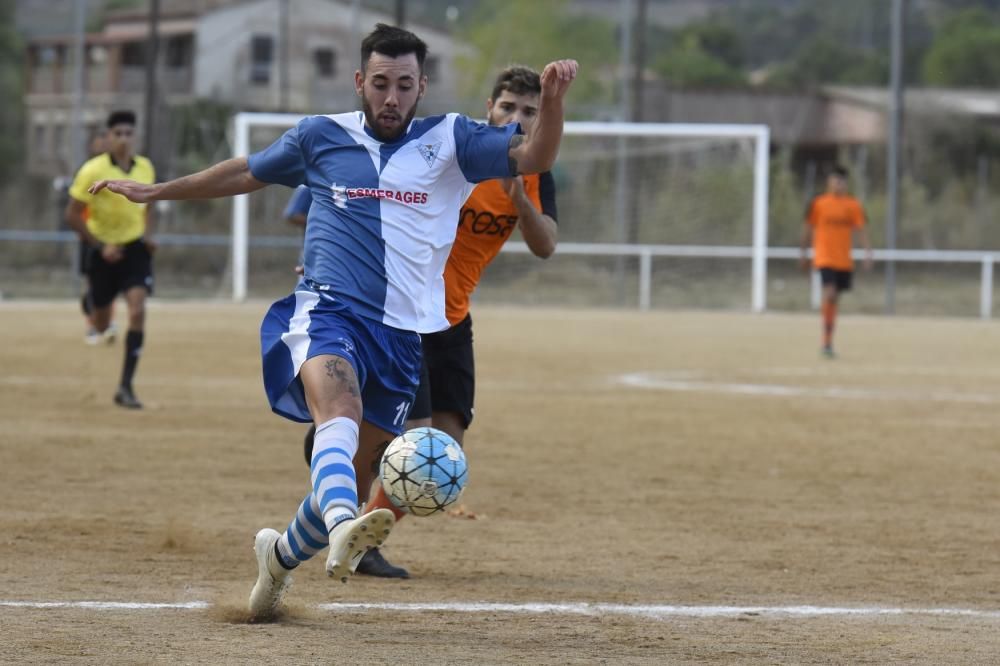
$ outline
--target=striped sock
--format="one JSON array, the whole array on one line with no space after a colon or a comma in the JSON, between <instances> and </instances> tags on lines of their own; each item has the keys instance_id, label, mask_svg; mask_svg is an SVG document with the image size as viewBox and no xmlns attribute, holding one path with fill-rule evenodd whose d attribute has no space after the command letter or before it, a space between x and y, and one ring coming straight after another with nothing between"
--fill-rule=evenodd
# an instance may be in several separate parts
<instances>
[{"instance_id":1,"label":"striped sock","mask_svg":"<svg viewBox=\"0 0 1000 666\"><path fill-rule=\"evenodd\" d=\"M290 569L311 558L328 546L328 533L314 495L311 491L302 502L297 513L276 545L278 556L282 565Z\"/></svg>"},{"instance_id":2,"label":"striped sock","mask_svg":"<svg viewBox=\"0 0 1000 666\"><path fill-rule=\"evenodd\" d=\"M314 496L328 533L341 521L355 517L358 513L358 500L356 476L352 460L358 449L359 425L346 417L338 417L317 426L311 462L311 476Z\"/></svg>"}]
</instances>

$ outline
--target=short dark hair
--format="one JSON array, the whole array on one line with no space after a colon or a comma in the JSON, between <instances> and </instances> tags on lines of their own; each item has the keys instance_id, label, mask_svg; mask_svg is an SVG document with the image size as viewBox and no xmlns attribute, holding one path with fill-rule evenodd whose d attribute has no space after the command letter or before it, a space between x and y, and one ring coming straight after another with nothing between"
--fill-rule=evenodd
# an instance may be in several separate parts
<instances>
[{"instance_id":1,"label":"short dark hair","mask_svg":"<svg viewBox=\"0 0 1000 666\"><path fill-rule=\"evenodd\" d=\"M839 164L835 164L831 170L830 174L844 179L846 180L849 176L849 170L844 166Z\"/></svg>"},{"instance_id":2,"label":"short dark hair","mask_svg":"<svg viewBox=\"0 0 1000 666\"><path fill-rule=\"evenodd\" d=\"M421 72L427 53L427 44L413 33L398 27L378 23L373 31L361 42L361 65L364 70L372 54L375 53L394 58L412 53L416 56Z\"/></svg>"},{"instance_id":3,"label":"short dark hair","mask_svg":"<svg viewBox=\"0 0 1000 666\"><path fill-rule=\"evenodd\" d=\"M540 77L537 72L527 67L519 65L513 65L500 72L495 82L490 99L495 101L505 90L517 95L540 95L541 91Z\"/></svg>"},{"instance_id":4,"label":"short dark hair","mask_svg":"<svg viewBox=\"0 0 1000 666\"><path fill-rule=\"evenodd\" d=\"M136 124L136 117L135 113L129 110L118 110L110 113L106 124L107 128L111 128L119 124L127 124L134 127Z\"/></svg>"}]
</instances>

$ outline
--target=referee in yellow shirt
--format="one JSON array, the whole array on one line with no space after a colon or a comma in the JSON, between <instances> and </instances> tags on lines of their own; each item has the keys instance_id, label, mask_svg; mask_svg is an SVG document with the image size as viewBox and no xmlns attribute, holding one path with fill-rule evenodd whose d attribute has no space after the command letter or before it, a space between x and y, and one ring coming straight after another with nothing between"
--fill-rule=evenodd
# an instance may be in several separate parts
<instances>
[{"instance_id":1,"label":"referee in yellow shirt","mask_svg":"<svg viewBox=\"0 0 1000 666\"><path fill-rule=\"evenodd\" d=\"M153 291L152 254L155 249L151 208L144 204L137 204L106 191L93 195L88 192L89 187L98 180L126 178L149 185L155 182L154 168L148 159L134 153L136 115L130 111L115 111L110 114L107 123L109 152L93 157L80 168L69 191L70 199L66 212L66 221L89 246L86 270L89 278L94 327L101 334L110 326L112 302L119 293L124 293L128 312L128 329L125 339L125 357L119 386L114 396L114 402L123 407L137 409L142 407L133 390L132 381L143 345L145 300ZM89 221L84 219L84 209L89 210Z\"/></svg>"}]
</instances>

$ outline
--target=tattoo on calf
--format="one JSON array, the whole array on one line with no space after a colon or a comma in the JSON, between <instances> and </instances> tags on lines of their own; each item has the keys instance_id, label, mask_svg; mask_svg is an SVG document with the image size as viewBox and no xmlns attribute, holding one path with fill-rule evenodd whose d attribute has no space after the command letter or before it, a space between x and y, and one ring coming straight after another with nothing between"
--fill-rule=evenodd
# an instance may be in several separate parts
<instances>
[{"instance_id":1,"label":"tattoo on calf","mask_svg":"<svg viewBox=\"0 0 1000 666\"><path fill-rule=\"evenodd\" d=\"M519 175L517 159L510 153L525 141L524 135L519 134L515 134L510 138L508 153L508 159L509 171L512 176Z\"/></svg>"},{"instance_id":2,"label":"tattoo on calf","mask_svg":"<svg viewBox=\"0 0 1000 666\"><path fill-rule=\"evenodd\" d=\"M325 365L328 377L339 380L340 386L354 397L360 396L360 391L355 378L348 363L340 358L335 358L327 361Z\"/></svg>"}]
</instances>

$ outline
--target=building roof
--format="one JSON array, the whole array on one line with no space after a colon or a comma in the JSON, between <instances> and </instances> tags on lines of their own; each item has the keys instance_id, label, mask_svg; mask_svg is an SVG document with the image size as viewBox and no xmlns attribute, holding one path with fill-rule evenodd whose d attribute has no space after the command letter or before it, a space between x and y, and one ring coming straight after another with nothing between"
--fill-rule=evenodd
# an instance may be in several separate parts
<instances>
[{"instance_id":1,"label":"building roof","mask_svg":"<svg viewBox=\"0 0 1000 666\"><path fill-rule=\"evenodd\" d=\"M905 88L904 93L904 105L906 112L933 114L957 114L984 119L1000 117L1000 91L975 89L920 88ZM883 111L889 110L890 102L890 90L884 87L827 86L822 89L823 95L830 99Z\"/></svg>"}]
</instances>

